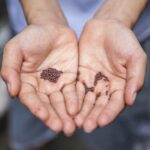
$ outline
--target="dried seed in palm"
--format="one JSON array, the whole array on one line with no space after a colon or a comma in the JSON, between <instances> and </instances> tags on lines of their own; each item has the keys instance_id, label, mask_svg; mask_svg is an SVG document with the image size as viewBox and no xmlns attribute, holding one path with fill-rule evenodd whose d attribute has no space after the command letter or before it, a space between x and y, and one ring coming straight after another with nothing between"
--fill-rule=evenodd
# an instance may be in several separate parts
<instances>
[{"instance_id":1,"label":"dried seed in palm","mask_svg":"<svg viewBox=\"0 0 150 150\"><path fill-rule=\"evenodd\" d=\"M59 78L63 72L55 69L53 68L47 68L49 69L42 70L41 74L40 75L41 79L47 80L54 83L58 83L57 82Z\"/></svg>"}]
</instances>

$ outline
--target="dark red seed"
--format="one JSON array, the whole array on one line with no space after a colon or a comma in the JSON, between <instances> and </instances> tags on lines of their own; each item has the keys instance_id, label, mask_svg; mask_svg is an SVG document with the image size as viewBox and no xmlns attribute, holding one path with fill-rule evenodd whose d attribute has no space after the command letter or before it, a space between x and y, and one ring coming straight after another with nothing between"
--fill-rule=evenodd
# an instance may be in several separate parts
<instances>
[{"instance_id":1,"label":"dark red seed","mask_svg":"<svg viewBox=\"0 0 150 150\"><path fill-rule=\"evenodd\" d=\"M107 78L106 76L102 79L107 82L108 80L109 82L108 76Z\"/></svg>"},{"instance_id":2,"label":"dark red seed","mask_svg":"<svg viewBox=\"0 0 150 150\"><path fill-rule=\"evenodd\" d=\"M85 92L85 93L92 92L94 92L94 87L87 87L87 86L84 82Z\"/></svg>"},{"instance_id":3,"label":"dark red seed","mask_svg":"<svg viewBox=\"0 0 150 150\"><path fill-rule=\"evenodd\" d=\"M53 68L50 68L43 70L40 75L40 78L46 80L50 81L51 82L57 83L58 80L60 76L63 72L61 71L59 71Z\"/></svg>"},{"instance_id":4,"label":"dark red seed","mask_svg":"<svg viewBox=\"0 0 150 150\"><path fill-rule=\"evenodd\" d=\"M95 75L95 79L94 84L96 86L98 81L103 79L105 81L109 81L108 78L109 77L107 77L100 72L99 72Z\"/></svg>"},{"instance_id":5,"label":"dark red seed","mask_svg":"<svg viewBox=\"0 0 150 150\"><path fill-rule=\"evenodd\" d=\"M101 96L101 92L99 92L96 96L97 98Z\"/></svg>"}]
</instances>

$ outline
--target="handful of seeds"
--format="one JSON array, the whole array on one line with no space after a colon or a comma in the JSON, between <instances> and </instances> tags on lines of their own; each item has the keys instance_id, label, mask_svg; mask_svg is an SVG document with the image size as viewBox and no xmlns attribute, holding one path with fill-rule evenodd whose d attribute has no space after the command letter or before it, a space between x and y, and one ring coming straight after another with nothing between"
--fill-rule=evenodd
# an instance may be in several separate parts
<instances>
[{"instance_id":1,"label":"handful of seeds","mask_svg":"<svg viewBox=\"0 0 150 150\"><path fill-rule=\"evenodd\" d=\"M60 76L63 72L61 71L59 71L53 68L49 68L44 70L43 70L40 75L41 79L47 80L54 83L58 83L57 82Z\"/></svg>"}]
</instances>

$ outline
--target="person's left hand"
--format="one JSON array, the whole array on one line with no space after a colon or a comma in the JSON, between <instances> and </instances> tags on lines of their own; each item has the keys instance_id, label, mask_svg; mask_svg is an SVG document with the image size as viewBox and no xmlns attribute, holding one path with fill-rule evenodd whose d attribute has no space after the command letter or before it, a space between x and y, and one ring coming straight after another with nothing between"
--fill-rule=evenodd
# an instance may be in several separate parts
<instances>
[{"instance_id":1,"label":"person's left hand","mask_svg":"<svg viewBox=\"0 0 150 150\"><path fill-rule=\"evenodd\" d=\"M78 127L84 126L85 131L90 132L94 130L98 125L101 127L106 125L113 121L121 111L125 108L125 104L132 105L135 99L138 90L142 87L144 80L147 59L146 55L140 45L132 31L124 25L119 22L112 20L100 20L96 19L88 22L84 28L80 39L79 46L79 75L77 85L77 90L81 109L80 113L76 116L75 121Z\"/></svg>"}]
</instances>

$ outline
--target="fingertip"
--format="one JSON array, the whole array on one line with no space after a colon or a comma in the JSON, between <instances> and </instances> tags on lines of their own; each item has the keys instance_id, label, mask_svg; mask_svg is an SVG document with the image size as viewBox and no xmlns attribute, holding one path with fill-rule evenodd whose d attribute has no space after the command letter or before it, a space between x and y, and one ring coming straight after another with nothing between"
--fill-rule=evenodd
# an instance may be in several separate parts
<instances>
[{"instance_id":1,"label":"fingertip","mask_svg":"<svg viewBox=\"0 0 150 150\"><path fill-rule=\"evenodd\" d=\"M100 128L101 126L101 128L106 126L107 125L111 122L106 115L100 115L100 117L98 119L98 124Z\"/></svg>"},{"instance_id":2,"label":"fingertip","mask_svg":"<svg viewBox=\"0 0 150 150\"><path fill-rule=\"evenodd\" d=\"M20 88L20 78L18 74L14 72L10 71L12 72L9 72L7 73L11 75L7 76L9 75L5 76L7 75L3 76L3 80L4 80L7 86L8 91L11 97L12 96L18 96Z\"/></svg>"},{"instance_id":3,"label":"fingertip","mask_svg":"<svg viewBox=\"0 0 150 150\"><path fill-rule=\"evenodd\" d=\"M131 105L133 105L135 100L137 96L137 93L133 93Z\"/></svg>"},{"instance_id":4,"label":"fingertip","mask_svg":"<svg viewBox=\"0 0 150 150\"><path fill-rule=\"evenodd\" d=\"M6 84L9 95L12 96L13 94L12 90L11 89L11 85L8 77L8 73L9 75L8 71L7 71L3 69L1 71L1 77L5 83Z\"/></svg>"},{"instance_id":5,"label":"fingertip","mask_svg":"<svg viewBox=\"0 0 150 150\"><path fill-rule=\"evenodd\" d=\"M11 84L9 83L7 83L7 89L10 96L14 96L14 94L11 89Z\"/></svg>"},{"instance_id":6,"label":"fingertip","mask_svg":"<svg viewBox=\"0 0 150 150\"><path fill-rule=\"evenodd\" d=\"M62 122L58 119L54 119L56 120L53 120L49 126L50 126L51 130L52 130L57 133L61 132L63 128Z\"/></svg>"},{"instance_id":7,"label":"fingertip","mask_svg":"<svg viewBox=\"0 0 150 150\"><path fill-rule=\"evenodd\" d=\"M135 101L130 100L126 100L126 105L129 107L133 106L134 102Z\"/></svg>"},{"instance_id":8,"label":"fingertip","mask_svg":"<svg viewBox=\"0 0 150 150\"><path fill-rule=\"evenodd\" d=\"M73 106L68 107L68 111L69 115L73 117L76 116L76 115L78 112L77 106L71 105Z\"/></svg>"},{"instance_id":9,"label":"fingertip","mask_svg":"<svg viewBox=\"0 0 150 150\"><path fill-rule=\"evenodd\" d=\"M125 98L125 104L126 102L127 106L129 106L129 107L133 105L135 101L137 96L137 92L134 92L132 93L128 91L126 91Z\"/></svg>"},{"instance_id":10,"label":"fingertip","mask_svg":"<svg viewBox=\"0 0 150 150\"><path fill-rule=\"evenodd\" d=\"M64 126L64 134L69 137L69 136L73 136L72 135L75 131L75 126L72 121L68 120L68 122L67 120Z\"/></svg>"},{"instance_id":11,"label":"fingertip","mask_svg":"<svg viewBox=\"0 0 150 150\"><path fill-rule=\"evenodd\" d=\"M86 121L85 122L83 126L85 132L87 133L91 133L97 126L97 125L94 120L90 119L89 119Z\"/></svg>"},{"instance_id":12,"label":"fingertip","mask_svg":"<svg viewBox=\"0 0 150 150\"><path fill-rule=\"evenodd\" d=\"M8 83L7 85L9 94L11 95L9 96L15 97L13 96L18 96L19 92L19 88L18 85L14 86L16 85L12 86L10 86L12 85Z\"/></svg>"}]
</instances>

